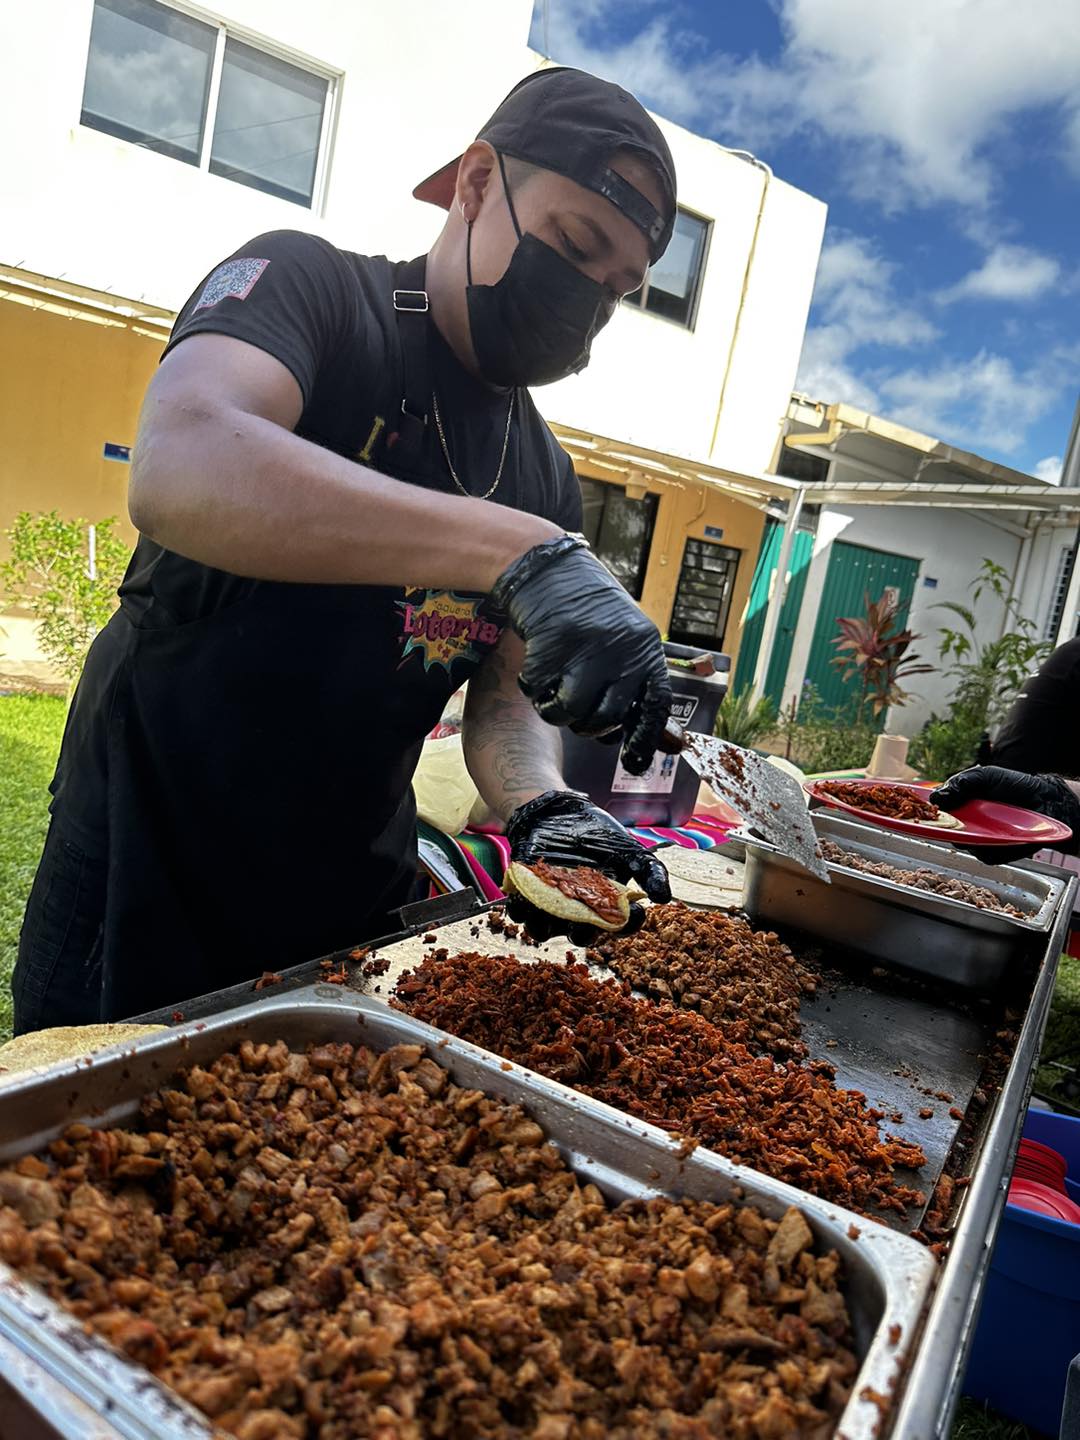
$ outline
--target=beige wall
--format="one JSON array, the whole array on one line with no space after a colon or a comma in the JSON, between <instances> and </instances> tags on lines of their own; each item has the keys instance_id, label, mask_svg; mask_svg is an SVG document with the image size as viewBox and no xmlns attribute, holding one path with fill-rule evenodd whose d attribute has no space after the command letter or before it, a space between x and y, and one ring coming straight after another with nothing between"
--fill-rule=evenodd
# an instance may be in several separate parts
<instances>
[{"instance_id":1,"label":"beige wall","mask_svg":"<svg viewBox=\"0 0 1080 1440\"><path fill-rule=\"evenodd\" d=\"M647 482L647 489L660 498L641 600L642 608L665 634L668 629L686 540L705 538L706 526L723 528L721 543L741 551L722 650L731 656L733 671L741 637L741 618L745 608L765 522L765 513L711 489ZM611 484L609 476L581 461L578 465L579 475Z\"/></svg>"},{"instance_id":2,"label":"beige wall","mask_svg":"<svg viewBox=\"0 0 1080 1440\"><path fill-rule=\"evenodd\" d=\"M0 299L0 432L4 441L0 454L0 531L8 527L17 512L58 509L64 516L99 521L111 515L121 518L120 533L134 544L135 534L127 519L126 496L129 466L102 458L105 443L132 444L141 399L161 353L162 344L125 326L109 326Z\"/></svg>"},{"instance_id":3,"label":"beige wall","mask_svg":"<svg viewBox=\"0 0 1080 1440\"><path fill-rule=\"evenodd\" d=\"M0 531L7 527L19 510L58 510L65 516L98 521L113 514L121 519L120 532L134 544L135 534L127 518L126 499L129 466L102 458L104 443L132 444L141 400L161 353L162 343L125 326L109 326L0 299L0 429L5 441L0 460ZM641 605L664 632L668 627L686 539L704 538L706 525L723 528L723 544L741 551L724 648L736 660L740 626L765 520L762 512L709 489L649 483L659 502ZM34 658L31 631L7 621L8 638L0 648L11 660ZM610 478L582 462L580 473L602 481ZM20 663L17 672L37 673Z\"/></svg>"}]
</instances>

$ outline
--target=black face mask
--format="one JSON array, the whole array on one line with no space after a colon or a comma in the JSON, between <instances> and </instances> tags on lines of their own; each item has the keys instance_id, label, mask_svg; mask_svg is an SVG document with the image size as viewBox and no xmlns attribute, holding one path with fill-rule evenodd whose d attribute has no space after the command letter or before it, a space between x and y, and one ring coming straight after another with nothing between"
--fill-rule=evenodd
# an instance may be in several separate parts
<instances>
[{"instance_id":1,"label":"black face mask","mask_svg":"<svg viewBox=\"0 0 1080 1440\"><path fill-rule=\"evenodd\" d=\"M532 233L522 234L511 199L502 155L498 155L507 202L519 242L501 279L493 285L473 285L471 271L471 222L467 239L467 304L472 341L480 373L490 383L503 388L550 383L582 370L589 362L591 342L611 317L618 299L610 289L590 279Z\"/></svg>"}]
</instances>

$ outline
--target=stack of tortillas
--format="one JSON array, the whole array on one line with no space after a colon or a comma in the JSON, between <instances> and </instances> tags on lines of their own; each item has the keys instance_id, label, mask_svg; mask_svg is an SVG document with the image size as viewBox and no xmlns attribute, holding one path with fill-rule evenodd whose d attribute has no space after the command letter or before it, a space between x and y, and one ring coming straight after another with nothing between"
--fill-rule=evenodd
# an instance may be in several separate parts
<instances>
[{"instance_id":1,"label":"stack of tortillas","mask_svg":"<svg viewBox=\"0 0 1080 1440\"><path fill-rule=\"evenodd\" d=\"M79 1058L112 1046L129 1042L142 1036L166 1030L167 1026L126 1023L104 1023L94 1025L57 1027L26 1033L0 1046L0 1083L29 1071L46 1069L63 1061Z\"/></svg>"},{"instance_id":2,"label":"stack of tortillas","mask_svg":"<svg viewBox=\"0 0 1080 1440\"><path fill-rule=\"evenodd\" d=\"M734 910L742 908L745 868L741 861L725 856L722 849L701 850L672 845L660 848L655 852L668 871L673 898L700 908Z\"/></svg>"}]
</instances>

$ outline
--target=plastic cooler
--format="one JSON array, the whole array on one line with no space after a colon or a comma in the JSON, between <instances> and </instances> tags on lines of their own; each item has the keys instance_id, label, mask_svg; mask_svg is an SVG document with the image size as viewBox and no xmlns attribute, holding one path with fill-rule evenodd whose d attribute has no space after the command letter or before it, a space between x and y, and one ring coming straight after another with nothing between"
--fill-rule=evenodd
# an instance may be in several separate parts
<instances>
[{"instance_id":1,"label":"plastic cooler","mask_svg":"<svg viewBox=\"0 0 1080 1440\"><path fill-rule=\"evenodd\" d=\"M643 776L631 776L619 762L619 746L564 733L563 771L569 787L583 792L622 822L637 825L681 826L692 816L700 782L698 776L684 760L658 754ZM686 730L712 735L719 707L728 687L731 658L721 653L665 642L664 651L670 659L692 660L708 653L717 673L700 677L682 668L669 665L673 694L672 714Z\"/></svg>"},{"instance_id":2,"label":"plastic cooler","mask_svg":"<svg viewBox=\"0 0 1080 1440\"><path fill-rule=\"evenodd\" d=\"M1080 1226L1007 1205L998 1234L963 1392L1047 1434L1058 1435L1069 1364L1080 1351ZM1024 1123L1024 1136L1058 1150L1068 1162L1066 1188L1070 1198L1080 1204L1080 1120L1057 1114L1030 1110Z\"/></svg>"}]
</instances>

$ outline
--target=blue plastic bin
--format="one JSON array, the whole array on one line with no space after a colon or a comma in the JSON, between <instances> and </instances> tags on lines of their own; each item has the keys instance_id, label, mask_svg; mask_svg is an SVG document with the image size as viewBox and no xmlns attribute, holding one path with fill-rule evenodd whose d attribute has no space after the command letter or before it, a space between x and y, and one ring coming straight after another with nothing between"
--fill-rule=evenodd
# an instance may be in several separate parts
<instances>
[{"instance_id":1,"label":"blue plastic bin","mask_svg":"<svg viewBox=\"0 0 1080 1440\"><path fill-rule=\"evenodd\" d=\"M1030 1212L1007 1204L998 1235L964 1387L965 1393L1050 1436L1058 1434L1069 1364L1080 1351L1080 1226ZM1023 1136L1054 1148L1065 1157L1068 1167L1066 1186L1071 1199L1080 1204L1080 1119L1031 1110L1024 1123Z\"/></svg>"}]
</instances>

